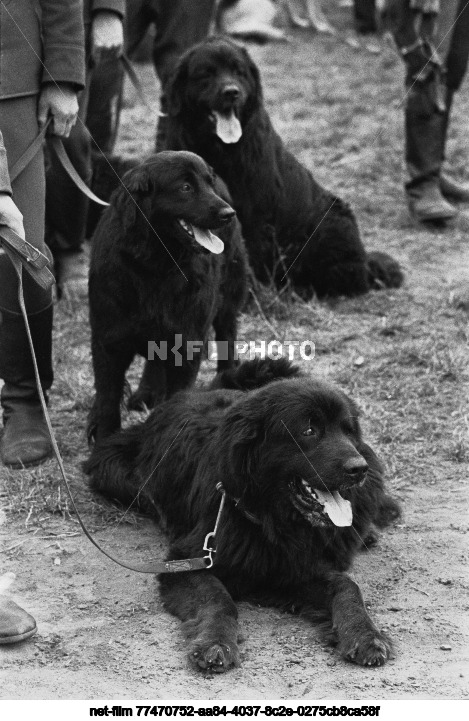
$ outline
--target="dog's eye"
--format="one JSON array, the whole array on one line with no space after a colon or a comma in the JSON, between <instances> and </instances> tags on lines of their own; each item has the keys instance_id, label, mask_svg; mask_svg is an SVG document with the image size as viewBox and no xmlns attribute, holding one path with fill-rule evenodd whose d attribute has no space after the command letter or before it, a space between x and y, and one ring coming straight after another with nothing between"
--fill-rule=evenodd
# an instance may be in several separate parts
<instances>
[{"instance_id":1,"label":"dog's eye","mask_svg":"<svg viewBox=\"0 0 469 721\"><path fill-rule=\"evenodd\" d=\"M192 187L189 183L184 183L181 187L181 191L185 193L190 192L194 189Z\"/></svg>"},{"instance_id":2,"label":"dog's eye","mask_svg":"<svg viewBox=\"0 0 469 721\"><path fill-rule=\"evenodd\" d=\"M247 72L245 68L241 66L237 66L234 70L235 73L239 76L245 78L247 77Z\"/></svg>"},{"instance_id":3,"label":"dog's eye","mask_svg":"<svg viewBox=\"0 0 469 721\"><path fill-rule=\"evenodd\" d=\"M214 75L215 75L215 69L210 67L206 67L206 68L201 69L193 74L192 78L195 82L202 81L209 79Z\"/></svg>"},{"instance_id":4,"label":"dog's eye","mask_svg":"<svg viewBox=\"0 0 469 721\"><path fill-rule=\"evenodd\" d=\"M342 427L342 429L345 435L347 435L351 436L355 435L355 430L352 425L348 424L343 424Z\"/></svg>"},{"instance_id":5,"label":"dog's eye","mask_svg":"<svg viewBox=\"0 0 469 721\"><path fill-rule=\"evenodd\" d=\"M316 437L320 434L319 433L318 429L313 426L309 426L307 430L303 431L302 434L304 436L312 437Z\"/></svg>"}]
</instances>

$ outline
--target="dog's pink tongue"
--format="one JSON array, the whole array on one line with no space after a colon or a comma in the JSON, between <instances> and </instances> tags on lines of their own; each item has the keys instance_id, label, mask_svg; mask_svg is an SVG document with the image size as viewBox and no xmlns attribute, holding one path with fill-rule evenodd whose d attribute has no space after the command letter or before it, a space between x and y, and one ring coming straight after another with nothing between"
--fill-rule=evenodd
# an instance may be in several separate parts
<instances>
[{"instance_id":1,"label":"dog's pink tongue","mask_svg":"<svg viewBox=\"0 0 469 721\"><path fill-rule=\"evenodd\" d=\"M223 252L224 248L224 244L222 240L215 235L209 230L205 230L192 225L192 231L193 231L195 240L203 247L215 254L219 254Z\"/></svg>"},{"instance_id":2,"label":"dog's pink tongue","mask_svg":"<svg viewBox=\"0 0 469 721\"><path fill-rule=\"evenodd\" d=\"M240 123L233 110L229 114L224 114L214 111L217 136L226 144L233 144L239 141L242 135L242 129Z\"/></svg>"},{"instance_id":3,"label":"dog's pink tongue","mask_svg":"<svg viewBox=\"0 0 469 721\"><path fill-rule=\"evenodd\" d=\"M353 517L352 508L350 502L342 497L338 491L331 493L322 490L314 489L320 503L324 506L324 510L334 524L339 527L352 526Z\"/></svg>"}]
</instances>

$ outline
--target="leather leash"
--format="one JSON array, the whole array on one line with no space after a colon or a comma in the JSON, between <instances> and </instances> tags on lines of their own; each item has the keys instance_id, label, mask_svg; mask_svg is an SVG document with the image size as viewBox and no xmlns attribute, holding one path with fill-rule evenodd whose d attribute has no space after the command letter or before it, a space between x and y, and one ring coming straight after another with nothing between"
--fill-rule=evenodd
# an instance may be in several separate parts
<instances>
[{"instance_id":1,"label":"leather leash","mask_svg":"<svg viewBox=\"0 0 469 721\"><path fill-rule=\"evenodd\" d=\"M221 491L222 495L214 530L206 535L203 548L208 554L202 557L167 561L154 561L140 565L118 559L100 546L90 533L82 519L74 500L67 478L63 462L52 427L41 383L24 300L22 271L24 267L43 288L50 288L54 281L53 275L45 265L38 269L37 265L47 261L46 257L4 225L0 225L0 243L13 264L18 277L18 299L25 325L32 358L36 383L41 404L55 456L58 464L63 482L80 525L85 535L98 550L108 558L122 567L136 572L149 574L168 573L209 569L213 566L213 553L217 552L213 544L225 501L225 493L220 484L216 487ZM30 247L39 255L39 259L31 258ZM24 244L26 248L26 256L23 252Z\"/></svg>"},{"instance_id":2,"label":"leather leash","mask_svg":"<svg viewBox=\"0 0 469 721\"><path fill-rule=\"evenodd\" d=\"M140 101L148 110L152 110L152 109L148 102L144 92L143 87L128 57L123 53L119 59L123 67L136 91Z\"/></svg>"},{"instance_id":3,"label":"leather leash","mask_svg":"<svg viewBox=\"0 0 469 721\"><path fill-rule=\"evenodd\" d=\"M47 140L53 149L66 173L84 195L94 202L103 206L108 207L109 203L99 198L85 183L76 170L69 158L62 141L58 136L50 136ZM52 119L53 118L49 118L35 139L11 168L9 173L11 182L15 180L33 159L41 147ZM119 59L123 67L136 91L140 101L147 109L151 109L146 97L141 83L131 63L124 53Z\"/></svg>"},{"instance_id":4,"label":"leather leash","mask_svg":"<svg viewBox=\"0 0 469 721\"><path fill-rule=\"evenodd\" d=\"M207 569L213 567L213 555L216 551L214 542L225 501L225 493L220 483L217 487L222 495L214 530L206 535L202 549L208 553L202 557L166 561L156 561L140 565L118 559L100 546L90 533L82 519L74 500L67 478L63 462L51 423L42 387L24 299L23 284L23 267L39 285L46 290L52 287L55 281L54 277L48 266L49 260L45 255L5 225L0 224L0 244L12 262L18 278L18 300L24 321L32 358L37 389L53 449L68 496L82 530L91 543L105 556L122 567L136 572L149 574L183 572ZM60 138L51 137L52 145L62 165L71 178L84 193L93 200L103 205L109 205L97 197L84 183L69 160ZM45 138L51 119L48 120L36 138L12 167L10 171L10 180L14 181L28 165L39 151ZM138 91L144 95L138 80L128 61L128 68L123 60L125 67ZM132 71L135 81L129 71L129 67Z\"/></svg>"},{"instance_id":5,"label":"leather leash","mask_svg":"<svg viewBox=\"0 0 469 721\"><path fill-rule=\"evenodd\" d=\"M107 207L109 203L101 199L93 193L93 192L84 182L75 169L67 154L62 141L58 136L51 136L48 140L48 142L52 147L62 166L70 178L83 194L87 196L91 200L100 205Z\"/></svg>"},{"instance_id":6,"label":"leather leash","mask_svg":"<svg viewBox=\"0 0 469 721\"><path fill-rule=\"evenodd\" d=\"M86 185L75 169L68 156L61 140L58 136L49 136L48 141L56 154L62 166L71 179L75 184L88 198L101 205L108 206L109 204L98 197ZM51 122L51 118L49 118L34 140L10 169L9 174L11 182L15 181L33 159L39 151L45 139L48 128Z\"/></svg>"}]
</instances>

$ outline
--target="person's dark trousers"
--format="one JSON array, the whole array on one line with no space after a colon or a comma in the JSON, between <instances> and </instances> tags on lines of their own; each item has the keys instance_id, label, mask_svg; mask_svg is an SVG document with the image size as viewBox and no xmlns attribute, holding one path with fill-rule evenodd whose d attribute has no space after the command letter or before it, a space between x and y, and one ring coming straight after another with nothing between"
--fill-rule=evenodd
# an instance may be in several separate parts
<instances>
[{"instance_id":1,"label":"person's dark trousers","mask_svg":"<svg viewBox=\"0 0 469 721\"><path fill-rule=\"evenodd\" d=\"M444 71L444 93L445 107L438 107L431 78L425 83L415 82L409 77L408 82L408 94L405 111L406 147L406 161L410 180L405 184L411 211L419 220L447 220L455 215L457 211L445 199L469 200L469 189L456 183L441 173L444 158L449 119L454 92L460 87L467 68L469 52L469 7L464 0L459 0L449 9L450 2L444 7L448 14L452 9L452 15L442 18L443 27L451 28L453 19L457 18L450 36Z\"/></svg>"},{"instance_id":2,"label":"person's dark trousers","mask_svg":"<svg viewBox=\"0 0 469 721\"><path fill-rule=\"evenodd\" d=\"M165 122L165 89L168 81L179 59L192 45L205 39L208 35L215 10L215 0L157 0L151 3L154 14L153 19L156 30L153 47L153 60L156 72L160 80L162 91L160 106L161 110L157 127L156 150L162 150L165 146L166 133Z\"/></svg>"},{"instance_id":3,"label":"person's dark trousers","mask_svg":"<svg viewBox=\"0 0 469 721\"><path fill-rule=\"evenodd\" d=\"M81 250L85 236L89 200L74 183L65 171L52 148L48 148L46 167L46 215L48 232L47 242L55 258L62 251L76 252ZM85 183L89 186L91 181L92 171L90 134L85 125L88 103L88 86L79 96L79 117L68 138L62 138L64 147L74 167Z\"/></svg>"},{"instance_id":4,"label":"person's dark trousers","mask_svg":"<svg viewBox=\"0 0 469 721\"><path fill-rule=\"evenodd\" d=\"M216 4L216 0L134 0L128 4L126 22L126 47L130 58L151 24L156 28L152 52L154 67L161 84L160 112L157 126L156 151L164 149L166 136L165 121L165 87L181 55L191 46L207 37L214 16Z\"/></svg>"},{"instance_id":5,"label":"person's dark trousers","mask_svg":"<svg viewBox=\"0 0 469 721\"><path fill-rule=\"evenodd\" d=\"M409 91L405 111L406 153L406 163L410 180L406 182L405 186L411 212L420 221L443 221L454 217L456 211L442 196L440 188L440 175L445 141L447 122L447 113L436 106L430 84L415 83Z\"/></svg>"},{"instance_id":6,"label":"person's dark trousers","mask_svg":"<svg viewBox=\"0 0 469 721\"><path fill-rule=\"evenodd\" d=\"M90 82L88 104L86 118L86 124L91 136L92 147L94 152L102 152L108 155L113 152L119 123L119 119L123 88L124 74L122 63L114 57L105 58L93 69Z\"/></svg>"},{"instance_id":7,"label":"person's dark trousers","mask_svg":"<svg viewBox=\"0 0 469 721\"><path fill-rule=\"evenodd\" d=\"M459 0L459 4L457 12L457 19L452 33L451 42L446 61L446 66L447 74L446 81L449 89L453 93L459 89L461 85L467 70L469 55L469 3L465 0Z\"/></svg>"},{"instance_id":8,"label":"person's dark trousers","mask_svg":"<svg viewBox=\"0 0 469 721\"><path fill-rule=\"evenodd\" d=\"M52 450L37 391L34 370L25 327L18 300L18 279L12 263L6 254L0 250L0 377L4 382L1 394L1 403L3 411L4 431L0 442L0 455L3 462L12 467L34 465L41 462L51 454ZM13 198L22 213L27 240L42 252L50 257L50 253L44 242L45 188L43 155L40 151L12 184ZM52 321L53 311L51 291L45 291L24 271L24 297L39 368L41 386L46 393L51 386L53 379L51 350L52 344ZM35 138L38 132L37 119L37 96L27 96L0 101L0 124L8 157L9 167L13 165Z\"/></svg>"},{"instance_id":9,"label":"person's dark trousers","mask_svg":"<svg viewBox=\"0 0 469 721\"><path fill-rule=\"evenodd\" d=\"M63 251L72 251L77 252L81 250L85 237L89 200L75 184L66 172L57 157L53 149L49 148L47 156L46 191L46 212L48 232L47 239L50 248L55 258ZM69 137L62 139L65 150L75 169L88 187L91 182L92 172L90 136L87 128L78 121L72 130Z\"/></svg>"},{"instance_id":10,"label":"person's dark trousers","mask_svg":"<svg viewBox=\"0 0 469 721\"><path fill-rule=\"evenodd\" d=\"M451 43L446 62L447 73L446 77L447 89L447 105L445 115L444 142L443 144L442 163L445 158L445 148L448 127L454 93L459 89L466 74L469 57L469 6L466 0L460 0L458 10L457 21L452 34ZM444 195L451 199L469 202L469 186L458 183L444 174L440 175L440 186Z\"/></svg>"},{"instance_id":11,"label":"person's dark trousers","mask_svg":"<svg viewBox=\"0 0 469 721\"><path fill-rule=\"evenodd\" d=\"M363 34L375 33L377 29L375 0L354 0L354 13L355 27L358 33Z\"/></svg>"}]
</instances>

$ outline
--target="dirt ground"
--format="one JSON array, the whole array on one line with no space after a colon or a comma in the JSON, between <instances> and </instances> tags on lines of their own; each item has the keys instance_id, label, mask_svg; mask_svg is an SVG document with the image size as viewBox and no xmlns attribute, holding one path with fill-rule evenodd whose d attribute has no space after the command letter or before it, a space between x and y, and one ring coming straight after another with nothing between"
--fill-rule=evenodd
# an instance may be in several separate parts
<instances>
[{"instance_id":1,"label":"dirt ground","mask_svg":"<svg viewBox=\"0 0 469 721\"><path fill-rule=\"evenodd\" d=\"M402 191L402 67L389 44L379 56L353 50L336 39L297 32L289 45L256 47L252 51L262 70L266 97L274 123L290 147L322 183L348 199L356 211L367 247L390 251L405 268L406 282L403 289L370 293L366 298L336 301L333 305L295 302L242 317L240 339L304 338L316 343L316 357L304 367L337 382L359 402L367 436L386 464L389 488L403 505L403 521L383 534L377 546L357 558L353 571L374 619L395 640L395 657L383 668L364 669L344 662L322 641L317 630L302 619L241 603L242 666L224 675L206 676L189 668L178 622L163 611L153 577L127 572L104 558L83 536L63 490L54 460L32 471L0 472L0 572L12 571L18 576L11 595L37 618L38 634L26 643L0 649L0 697L4 699L393 699L459 699L468 697L468 658L467 373L468 246L469 210L444 231L416 227L408 218ZM96 538L118 556L140 561L163 557L166 543L153 524L141 516L118 509L89 493L80 465L88 453L83 428L93 392L86 308L57 304L55 339L56 380L51 397L51 415L79 507ZM152 150L155 118L140 106L134 90L128 87L118 149L125 156L142 156ZM455 101L448 158L456 177L468 179L467 119L469 115L468 81ZM156 112L157 90L151 66L137 68ZM199 383L209 380L214 366L206 361ZM345 9L334 19L339 28L346 27Z\"/></svg>"}]
</instances>

